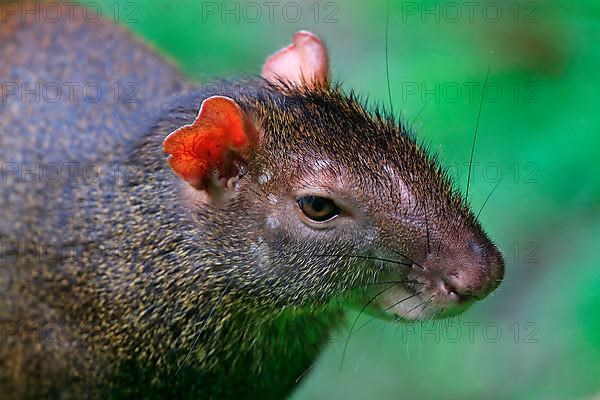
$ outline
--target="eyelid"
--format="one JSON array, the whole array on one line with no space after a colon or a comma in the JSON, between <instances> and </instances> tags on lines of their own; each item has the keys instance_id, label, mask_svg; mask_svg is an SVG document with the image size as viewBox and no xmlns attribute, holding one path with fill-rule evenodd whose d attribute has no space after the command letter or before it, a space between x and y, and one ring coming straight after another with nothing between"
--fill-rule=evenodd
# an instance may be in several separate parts
<instances>
[{"instance_id":1,"label":"eyelid","mask_svg":"<svg viewBox=\"0 0 600 400\"><path fill-rule=\"evenodd\" d=\"M351 199L344 198L343 194L337 195L333 192L320 188L314 189L304 188L296 192L291 198L294 204L293 211L297 213L298 217L304 225L314 230L320 230L327 231L346 224L351 221L356 222L363 214L359 206ZM339 208L340 212L330 219L321 222L313 220L306 216L298 204L297 199L305 196L311 196L324 197L330 199Z\"/></svg>"},{"instance_id":2,"label":"eyelid","mask_svg":"<svg viewBox=\"0 0 600 400\"><path fill-rule=\"evenodd\" d=\"M353 217L357 216L357 207L353 200L346 200L341 194L337 194L336 192L321 188L304 188L296 192L294 199L296 203L299 198L307 196L312 196L328 198L340 209L342 214Z\"/></svg>"},{"instance_id":3,"label":"eyelid","mask_svg":"<svg viewBox=\"0 0 600 400\"><path fill-rule=\"evenodd\" d=\"M344 213L342 209L338 206L335 200L328 197L311 195L307 195L305 196L301 196L297 198L296 203L300 209L308 219L315 223L326 223L331 221L340 215ZM308 215L303 207L303 200L308 198L319 199L323 199L329 202L332 207L334 207L333 211L333 215L326 219L321 220L315 219Z\"/></svg>"}]
</instances>

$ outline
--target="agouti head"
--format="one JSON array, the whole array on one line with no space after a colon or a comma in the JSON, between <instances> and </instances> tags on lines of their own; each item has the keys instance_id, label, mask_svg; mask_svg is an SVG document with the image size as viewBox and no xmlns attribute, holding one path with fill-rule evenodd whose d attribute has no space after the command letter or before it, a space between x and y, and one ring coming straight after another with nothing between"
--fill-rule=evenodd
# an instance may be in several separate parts
<instances>
[{"instance_id":1,"label":"agouti head","mask_svg":"<svg viewBox=\"0 0 600 400\"><path fill-rule=\"evenodd\" d=\"M298 32L293 43L269 58L263 69L259 95L231 97L215 96L204 99L195 121L172 132L163 143L173 172L184 180L189 204L227 228L221 240L239 251L248 262L243 273L249 281L284 304L297 305L326 302L358 291L373 298L372 305L407 320L456 314L495 289L503 276L503 260L501 254L484 232L462 197L439 166L402 126L389 117L366 109L352 94L347 94L329 82L327 53L320 40L308 32Z\"/></svg>"}]
</instances>

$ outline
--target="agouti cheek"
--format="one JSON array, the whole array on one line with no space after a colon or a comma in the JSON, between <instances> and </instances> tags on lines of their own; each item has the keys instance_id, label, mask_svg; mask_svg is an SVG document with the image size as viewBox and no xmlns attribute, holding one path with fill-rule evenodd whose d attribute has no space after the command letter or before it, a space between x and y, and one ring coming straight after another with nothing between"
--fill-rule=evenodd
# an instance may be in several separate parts
<instances>
[{"instance_id":1,"label":"agouti cheek","mask_svg":"<svg viewBox=\"0 0 600 400\"><path fill-rule=\"evenodd\" d=\"M271 215L267 217L266 224L267 228L272 232L276 231L279 227L280 225L279 220L275 217Z\"/></svg>"}]
</instances>

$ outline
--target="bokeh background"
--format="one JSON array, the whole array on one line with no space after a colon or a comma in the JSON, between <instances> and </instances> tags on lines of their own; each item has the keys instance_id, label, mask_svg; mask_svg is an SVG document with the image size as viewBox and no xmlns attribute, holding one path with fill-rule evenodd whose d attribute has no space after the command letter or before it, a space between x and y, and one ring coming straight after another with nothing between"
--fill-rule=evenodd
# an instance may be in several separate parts
<instances>
[{"instance_id":1,"label":"bokeh background","mask_svg":"<svg viewBox=\"0 0 600 400\"><path fill-rule=\"evenodd\" d=\"M491 71L479 123L470 196L472 206L477 212L496 187L480 216L483 225L505 254L507 266L506 279L493 295L454 321L395 326L377 319L352 336L342 367L340 363L350 323L356 318L356 311L349 311L348 327L341 329L292 397L297 400L327 398L364 399L432 398L441 399L585 399L600 398L600 166L600 90L600 6L597 1L475 1L469 2L391 1L389 8L385 0L289 1L255 1L153 0L133 1L93 0L109 17L125 24L177 64L191 78L202 83L214 78L258 73L266 56L288 43L294 31L307 28L321 36L329 46L333 77L378 103L389 106L386 78L386 18L389 14L388 60L393 110L418 131L418 139L440 153L460 187L465 187L472 140L488 65ZM359 326L370 318L362 315Z\"/></svg>"}]
</instances>

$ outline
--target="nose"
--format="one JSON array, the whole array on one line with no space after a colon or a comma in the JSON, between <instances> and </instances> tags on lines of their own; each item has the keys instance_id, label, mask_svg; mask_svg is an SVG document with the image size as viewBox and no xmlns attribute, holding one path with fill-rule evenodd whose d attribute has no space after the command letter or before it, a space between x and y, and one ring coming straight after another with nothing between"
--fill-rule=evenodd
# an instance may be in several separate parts
<instances>
[{"instance_id":1,"label":"nose","mask_svg":"<svg viewBox=\"0 0 600 400\"><path fill-rule=\"evenodd\" d=\"M456 297L458 301L481 300L498 287L504 276L504 260L499 250L490 243L489 245L483 245L479 244L471 245L472 250L471 257L467 257L462 265L453 273L443 278L442 284L446 292L451 296Z\"/></svg>"}]
</instances>

